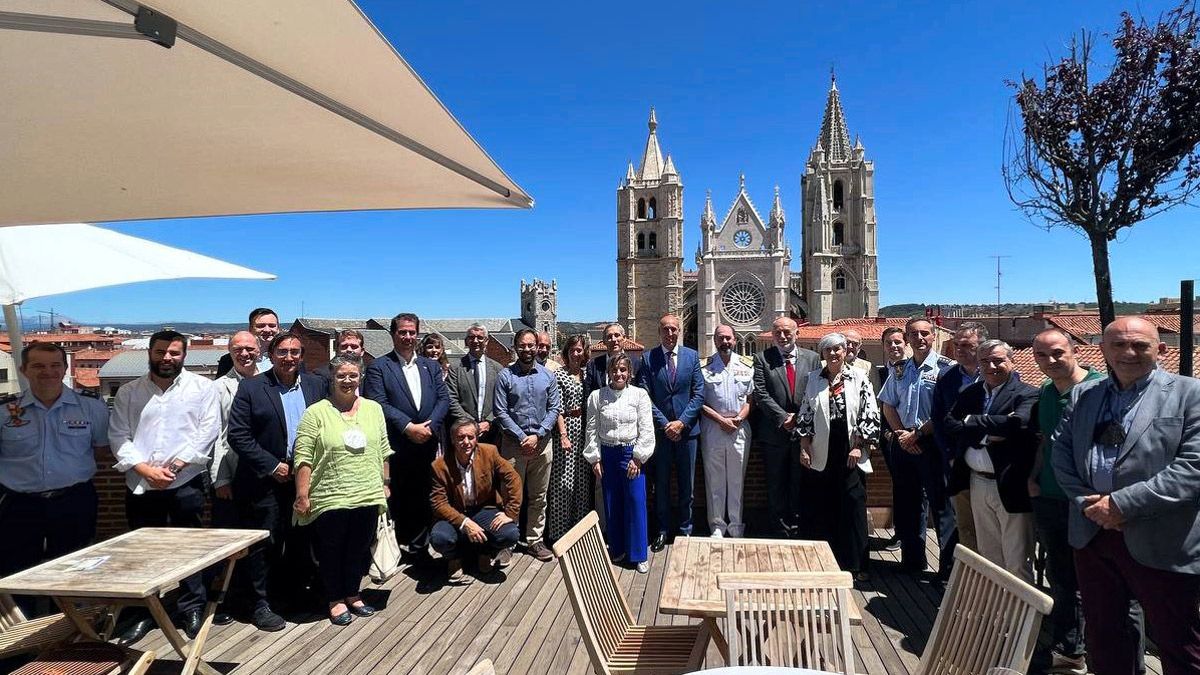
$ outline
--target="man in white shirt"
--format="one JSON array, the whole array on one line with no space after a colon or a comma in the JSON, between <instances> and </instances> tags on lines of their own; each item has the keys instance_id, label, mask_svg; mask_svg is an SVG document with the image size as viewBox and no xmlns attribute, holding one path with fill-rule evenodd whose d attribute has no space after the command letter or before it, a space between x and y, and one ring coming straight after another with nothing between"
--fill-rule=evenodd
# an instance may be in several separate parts
<instances>
[{"instance_id":1,"label":"man in white shirt","mask_svg":"<svg viewBox=\"0 0 1200 675\"><path fill-rule=\"evenodd\" d=\"M748 418L754 382L753 360L734 353L735 335L730 325L717 326L713 339L716 350L701 369L704 385L704 403L702 407L700 444L708 493L708 514L711 536L719 538L724 536L741 537L745 533L742 518L742 495L747 453L751 440Z\"/></svg>"},{"instance_id":2,"label":"man in white shirt","mask_svg":"<svg viewBox=\"0 0 1200 675\"><path fill-rule=\"evenodd\" d=\"M108 438L118 460L114 468L127 474L126 513L130 529L146 527L201 527L205 498L204 476L221 424L219 391L212 381L183 369L188 340L179 333L167 330L153 334L150 339L149 373L120 387L114 400ZM182 581L178 607L185 631L193 639L200 626L206 591L199 573ZM141 619L126 634L127 639L149 628L149 619Z\"/></svg>"}]
</instances>

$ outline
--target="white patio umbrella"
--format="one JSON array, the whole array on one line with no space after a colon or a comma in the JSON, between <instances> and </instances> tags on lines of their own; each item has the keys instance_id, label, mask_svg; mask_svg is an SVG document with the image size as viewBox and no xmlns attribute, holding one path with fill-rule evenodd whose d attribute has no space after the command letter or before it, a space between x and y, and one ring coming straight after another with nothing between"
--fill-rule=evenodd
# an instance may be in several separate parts
<instances>
[{"instance_id":1,"label":"white patio umbrella","mask_svg":"<svg viewBox=\"0 0 1200 675\"><path fill-rule=\"evenodd\" d=\"M190 278L241 279L274 280L275 276L199 254L86 224L61 224L60 225L0 227L0 297L14 360L19 369L22 340L22 328L16 310L17 305L29 299L83 290L145 281Z\"/></svg>"},{"instance_id":2,"label":"white patio umbrella","mask_svg":"<svg viewBox=\"0 0 1200 675\"><path fill-rule=\"evenodd\" d=\"M261 213L457 207L530 208L533 200L507 176L463 128L351 0L0 0L0 187L0 225L88 222ZM480 64L479 77L490 77L487 64Z\"/></svg>"}]
</instances>

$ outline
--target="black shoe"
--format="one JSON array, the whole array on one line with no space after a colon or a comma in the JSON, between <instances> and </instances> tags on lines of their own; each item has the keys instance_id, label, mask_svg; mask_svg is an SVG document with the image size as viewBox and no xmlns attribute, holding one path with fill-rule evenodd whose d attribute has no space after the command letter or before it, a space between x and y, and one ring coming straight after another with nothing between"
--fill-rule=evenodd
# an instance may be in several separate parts
<instances>
[{"instance_id":1,"label":"black shoe","mask_svg":"<svg viewBox=\"0 0 1200 675\"><path fill-rule=\"evenodd\" d=\"M333 625L340 626L348 626L354 619L354 617L350 611L346 611L336 616L330 617L330 621Z\"/></svg>"},{"instance_id":2,"label":"black shoe","mask_svg":"<svg viewBox=\"0 0 1200 675\"><path fill-rule=\"evenodd\" d=\"M231 624L234 620L234 617L229 612L219 611L213 615L214 617L213 621L214 625L222 626Z\"/></svg>"},{"instance_id":3,"label":"black shoe","mask_svg":"<svg viewBox=\"0 0 1200 675\"><path fill-rule=\"evenodd\" d=\"M137 620L133 623L120 634L119 639L120 643L124 645L128 645L136 643L145 637L155 626L154 621L150 618L145 618Z\"/></svg>"},{"instance_id":4,"label":"black shoe","mask_svg":"<svg viewBox=\"0 0 1200 675\"><path fill-rule=\"evenodd\" d=\"M200 609L192 609L184 612L182 616L182 627L188 638L194 640L199 633L202 623L202 613Z\"/></svg>"},{"instance_id":5,"label":"black shoe","mask_svg":"<svg viewBox=\"0 0 1200 675\"><path fill-rule=\"evenodd\" d=\"M267 632L276 632L282 630L286 625L286 621L272 610L269 606L262 606L255 610L251 618L251 622L257 629Z\"/></svg>"},{"instance_id":6,"label":"black shoe","mask_svg":"<svg viewBox=\"0 0 1200 675\"><path fill-rule=\"evenodd\" d=\"M652 552L661 552L665 548L666 542L665 543L666 533L660 532L651 543L650 548Z\"/></svg>"},{"instance_id":7,"label":"black shoe","mask_svg":"<svg viewBox=\"0 0 1200 675\"><path fill-rule=\"evenodd\" d=\"M901 541L897 538L892 538L885 543L883 550L891 552L897 551L901 549Z\"/></svg>"},{"instance_id":8,"label":"black shoe","mask_svg":"<svg viewBox=\"0 0 1200 675\"><path fill-rule=\"evenodd\" d=\"M359 606L349 605L349 611L355 615L361 617L368 617L372 616L376 613L376 609L369 605L364 604Z\"/></svg>"}]
</instances>

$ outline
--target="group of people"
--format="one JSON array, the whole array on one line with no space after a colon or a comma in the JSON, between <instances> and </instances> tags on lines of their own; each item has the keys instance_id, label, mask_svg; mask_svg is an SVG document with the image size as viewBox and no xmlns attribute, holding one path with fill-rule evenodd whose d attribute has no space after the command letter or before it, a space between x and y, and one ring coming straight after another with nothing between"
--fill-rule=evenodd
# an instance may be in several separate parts
<instances>
[{"instance_id":1,"label":"group of people","mask_svg":"<svg viewBox=\"0 0 1200 675\"><path fill-rule=\"evenodd\" d=\"M485 574L508 564L516 546L542 562L554 559L549 547L594 508L600 510L612 559L646 573L649 552L661 550L673 535L691 536L695 463L702 460L709 537L743 537L743 484L752 436L766 461L768 535L828 541L841 567L867 579L866 487L873 453L883 457L892 475L895 536L904 570L925 573L925 526L932 520L941 552L937 573L948 576L958 542L1030 582L1035 540L1044 552L1054 607L1047 673L1081 673L1122 674L1140 669L1144 630L1156 640L1167 673L1200 672L1200 384L1157 368L1163 346L1153 325L1137 318L1119 318L1103 332L1109 376L1079 363L1070 337L1051 329L1033 340L1034 359L1047 380L1039 388L1019 380L1010 346L969 321L953 332L952 358L936 353L934 324L919 318L883 332L885 362L876 367L862 357L862 337L851 329L826 335L812 352L796 345L796 321L779 317L772 326L773 345L752 357L736 354L733 328L717 327L708 357L681 344L681 321L669 313L659 321L659 344L636 356L625 352L625 329L614 322L603 329L604 353L592 358L587 335L570 335L554 360L549 335L521 329L513 338L514 363L506 366L489 357L487 327L475 323L466 332L467 355L449 361L439 340L421 336L418 316L399 313L389 325L394 349L364 367L363 334L350 329L336 335L336 358L319 368L305 369L303 340L280 330L276 313L261 307L250 314L248 329L234 334L215 382L184 369L188 339L170 330L150 338L148 373L118 389L110 413L100 401L63 388L66 356L55 344L32 343L21 354L28 391L7 404L7 421L0 429L0 575L85 546L96 534L95 452L110 449L126 479L126 513L130 526L200 527L210 499L213 526L267 529L271 537L251 551L218 623L240 610L261 630L279 630L286 625L275 609L321 598L336 626L376 612L359 596L381 510L395 517L397 536L419 563L430 548L445 558L450 583L470 583L464 560ZM177 607L185 632L196 634L206 596L205 574L182 583ZM126 637L137 640L151 625L147 616L131 623Z\"/></svg>"}]
</instances>

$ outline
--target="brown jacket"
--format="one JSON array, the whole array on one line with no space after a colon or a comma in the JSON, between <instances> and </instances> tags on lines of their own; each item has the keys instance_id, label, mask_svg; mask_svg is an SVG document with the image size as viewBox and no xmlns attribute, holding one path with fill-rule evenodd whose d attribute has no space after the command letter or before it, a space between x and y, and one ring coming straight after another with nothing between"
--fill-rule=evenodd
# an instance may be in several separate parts
<instances>
[{"instance_id":1,"label":"brown jacket","mask_svg":"<svg viewBox=\"0 0 1200 675\"><path fill-rule=\"evenodd\" d=\"M501 458L495 445L479 442L473 458L472 465L476 507L497 506L514 522L518 520L522 497L522 487L519 475L508 461ZM432 465L433 479L431 502L435 522L445 520L457 528L461 526L465 517L465 506L463 494L463 479L452 449L448 450L447 457L438 457Z\"/></svg>"}]
</instances>

